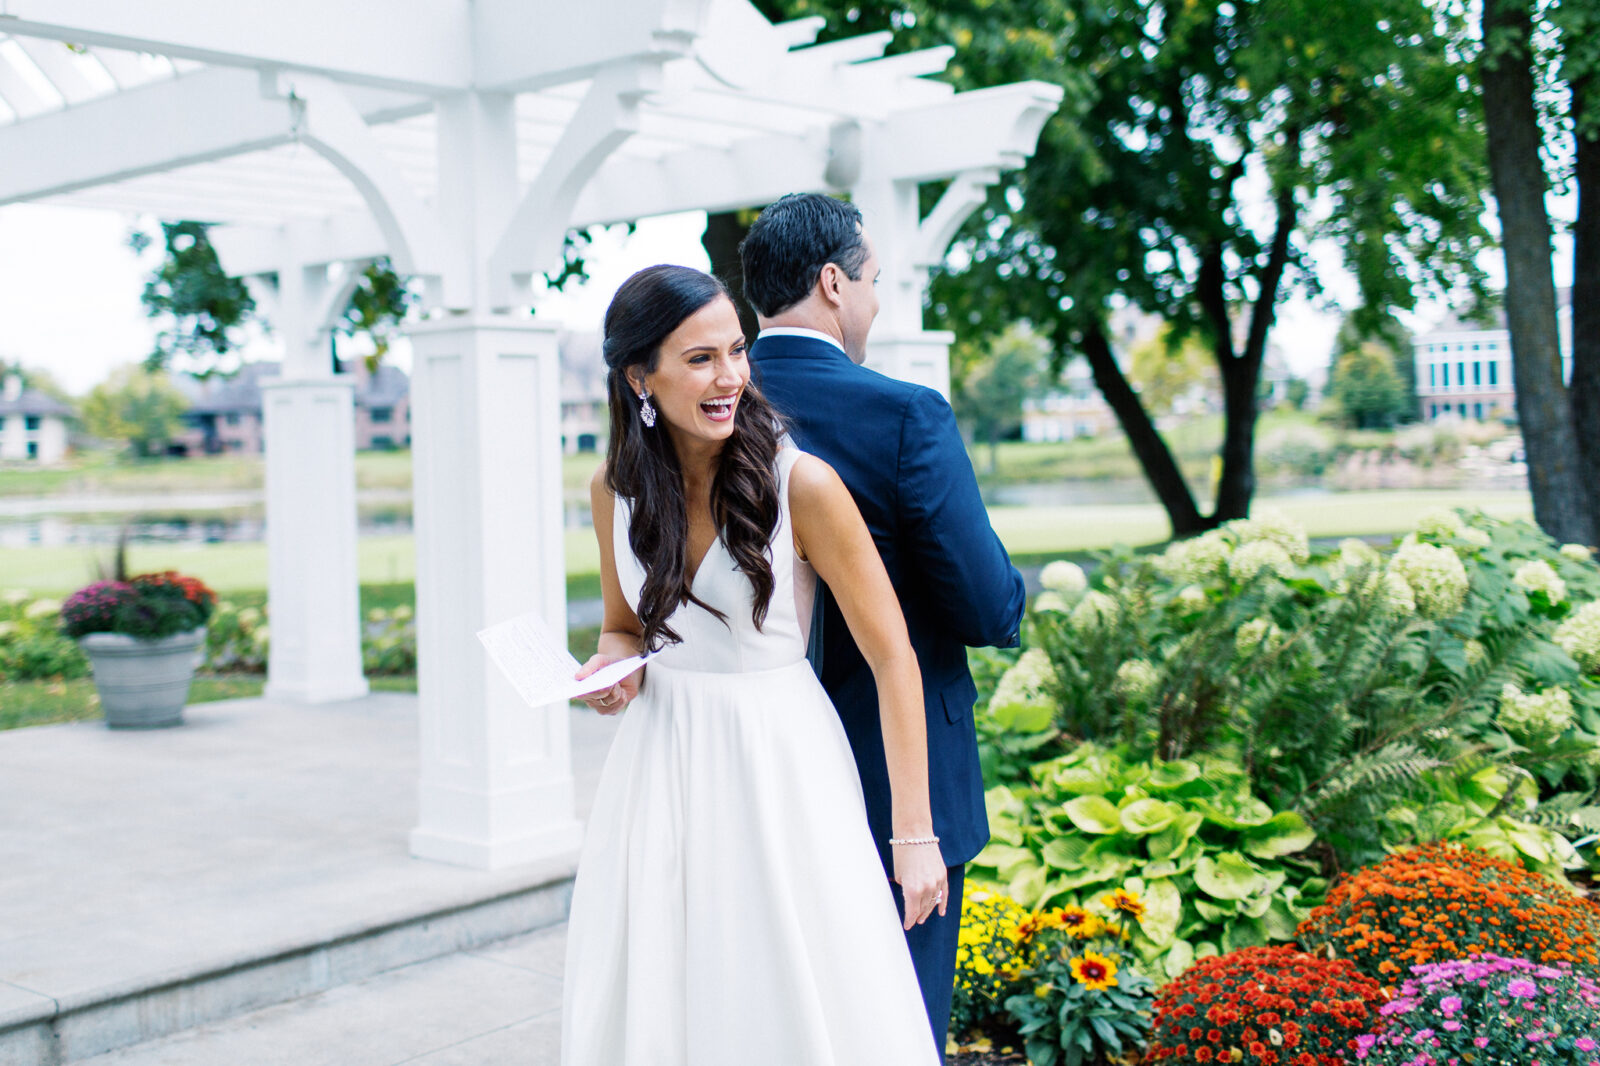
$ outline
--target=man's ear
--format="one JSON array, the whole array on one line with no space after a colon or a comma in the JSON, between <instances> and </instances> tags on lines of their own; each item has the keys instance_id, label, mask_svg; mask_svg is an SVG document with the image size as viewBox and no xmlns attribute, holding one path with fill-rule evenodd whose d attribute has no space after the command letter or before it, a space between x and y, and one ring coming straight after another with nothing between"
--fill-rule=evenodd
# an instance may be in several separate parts
<instances>
[{"instance_id":1,"label":"man's ear","mask_svg":"<svg viewBox=\"0 0 1600 1066\"><path fill-rule=\"evenodd\" d=\"M833 263L827 263L822 267L818 277L818 290L827 304L838 308L842 303L842 296L841 291L844 274L840 267Z\"/></svg>"}]
</instances>

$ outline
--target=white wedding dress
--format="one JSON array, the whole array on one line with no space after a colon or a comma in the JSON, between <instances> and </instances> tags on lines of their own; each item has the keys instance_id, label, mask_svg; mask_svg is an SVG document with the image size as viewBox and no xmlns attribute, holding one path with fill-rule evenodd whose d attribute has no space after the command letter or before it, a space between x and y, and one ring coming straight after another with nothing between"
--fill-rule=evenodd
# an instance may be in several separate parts
<instances>
[{"instance_id":1,"label":"white wedding dress","mask_svg":"<svg viewBox=\"0 0 1600 1066\"><path fill-rule=\"evenodd\" d=\"M926 1066L940 1063L891 892L868 829L862 793L849 746L836 712L804 657L815 577L794 551L788 504L789 473L799 453L787 447L778 456L781 512L769 549L776 586L762 629L751 622L752 587L719 540L712 543L693 580L694 594L726 615L726 623L691 603L669 620L682 639L650 661L640 694L625 711L600 779L576 878L569 925L562 1033L562 1064L574 1066ZM616 501L614 545L622 590L635 608L645 575L628 544L628 501Z\"/></svg>"}]
</instances>

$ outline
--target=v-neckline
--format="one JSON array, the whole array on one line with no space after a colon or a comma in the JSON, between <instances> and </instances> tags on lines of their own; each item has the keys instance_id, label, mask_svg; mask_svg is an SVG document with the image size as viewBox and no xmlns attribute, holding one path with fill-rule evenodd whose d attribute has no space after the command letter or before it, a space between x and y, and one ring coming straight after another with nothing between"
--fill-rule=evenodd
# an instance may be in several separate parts
<instances>
[{"instance_id":1,"label":"v-neckline","mask_svg":"<svg viewBox=\"0 0 1600 1066\"><path fill-rule=\"evenodd\" d=\"M698 584L701 574L705 571L706 565L709 561L712 554L721 543L721 535L716 535L702 554L700 561L696 566L693 573L689 579L689 587L692 592Z\"/></svg>"}]
</instances>

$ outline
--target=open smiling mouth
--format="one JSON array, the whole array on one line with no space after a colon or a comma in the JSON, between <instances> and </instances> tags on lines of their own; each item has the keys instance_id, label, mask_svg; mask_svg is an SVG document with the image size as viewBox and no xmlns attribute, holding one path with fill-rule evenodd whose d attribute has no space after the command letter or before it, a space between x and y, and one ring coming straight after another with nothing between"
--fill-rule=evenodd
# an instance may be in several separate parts
<instances>
[{"instance_id":1,"label":"open smiling mouth","mask_svg":"<svg viewBox=\"0 0 1600 1066\"><path fill-rule=\"evenodd\" d=\"M733 418L738 395L732 395L702 402L699 406L702 411L709 420L715 422L728 422Z\"/></svg>"}]
</instances>

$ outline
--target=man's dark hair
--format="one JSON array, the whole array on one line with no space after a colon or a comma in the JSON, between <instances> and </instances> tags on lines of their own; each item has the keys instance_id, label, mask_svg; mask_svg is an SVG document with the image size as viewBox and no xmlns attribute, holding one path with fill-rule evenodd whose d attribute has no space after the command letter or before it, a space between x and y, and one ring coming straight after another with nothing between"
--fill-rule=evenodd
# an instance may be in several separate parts
<instances>
[{"instance_id":1,"label":"man's dark hair","mask_svg":"<svg viewBox=\"0 0 1600 1066\"><path fill-rule=\"evenodd\" d=\"M862 235L862 215L855 205L825 194L788 194L763 210L740 245L745 297L758 314L770 318L801 302L811 293L825 264L834 263L852 280L859 280L869 252Z\"/></svg>"}]
</instances>

